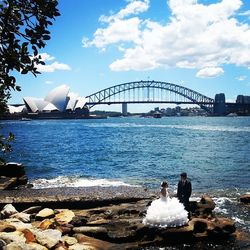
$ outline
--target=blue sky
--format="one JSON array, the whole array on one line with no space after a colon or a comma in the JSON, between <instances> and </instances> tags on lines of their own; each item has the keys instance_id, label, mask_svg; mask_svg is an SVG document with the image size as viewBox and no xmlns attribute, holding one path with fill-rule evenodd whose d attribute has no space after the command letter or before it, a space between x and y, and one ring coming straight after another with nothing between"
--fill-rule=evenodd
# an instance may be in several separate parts
<instances>
[{"instance_id":1,"label":"blue sky","mask_svg":"<svg viewBox=\"0 0 250 250\"><path fill-rule=\"evenodd\" d=\"M52 38L48 42L46 48L41 52L47 66L39 68L42 73L35 78L33 75L17 75L17 80L22 88L22 92L13 92L10 103L22 103L23 96L43 97L53 88L63 84L68 85L72 91L82 96L86 96L107 87L126 82L138 80L159 80L182 85L211 97L218 93L224 92L228 100L233 101L238 94L250 95L250 0L130 0L76 0L72 1L60 0L59 5L61 16L57 18L50 29ZM143 105L129 105L129 111L145 111L156 105L147 106ZM120 110L119 106L98 106L96 109Z\"/></svg>"}]
</instances>

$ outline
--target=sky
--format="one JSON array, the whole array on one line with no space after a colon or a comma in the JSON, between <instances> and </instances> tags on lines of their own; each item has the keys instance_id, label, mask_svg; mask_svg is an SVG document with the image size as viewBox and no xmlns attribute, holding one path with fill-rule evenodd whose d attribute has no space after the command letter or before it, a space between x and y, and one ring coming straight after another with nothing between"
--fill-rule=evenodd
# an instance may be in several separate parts
<instances>
[{"instance_id":1,"label":"sky","mask_svg":"<svg viewBox=\"0 0 250 250\"><path fill-rule=\"evenodd\" d=\"M225 93L227 101L235 101L237 94L250 95L250 0L113 0L59 0L59 9L61 16L56 19L50 29L51 33L51 38L44 49L40 52L47 65L37 68L42 74L37 76L16 74L17 81L22 88L22 92L12 92L11 104L23 103L22 98L27 96L38 97L45 97L48 92L54 88L63 84L68 85L72 91L82 96L86 96L105 88L122 83L140 80L151 80L169 82L187 87L213 98L218 93ZM142 112L159 105L148 105L131 104L128 110L132 112ZM95 109L102 110L121 110L119 104L109 106L96 106Z\"/></svg>"}]
</instances>

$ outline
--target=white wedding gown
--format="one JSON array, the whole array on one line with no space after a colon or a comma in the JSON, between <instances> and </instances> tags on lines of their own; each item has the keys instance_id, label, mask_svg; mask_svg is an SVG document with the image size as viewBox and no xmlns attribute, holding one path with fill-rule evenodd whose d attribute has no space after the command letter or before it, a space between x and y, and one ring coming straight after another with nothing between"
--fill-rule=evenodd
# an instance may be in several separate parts
<instances>
[{"instance_id":1,"label":"white wedding gown","mask_svg":"<svg viewBox=\"0 0 250 250\"><path fill-rule=\"evenodd\" d=\"M160 199L154 200L148 208L146 213L146 217L143 219L143 223L147 225L159 227L177 227L185 225L188 223L188 213L184 208L183 204L179 202L180 201L176 198L164 197L162 195Z\"/></svg>"}]
</instances>

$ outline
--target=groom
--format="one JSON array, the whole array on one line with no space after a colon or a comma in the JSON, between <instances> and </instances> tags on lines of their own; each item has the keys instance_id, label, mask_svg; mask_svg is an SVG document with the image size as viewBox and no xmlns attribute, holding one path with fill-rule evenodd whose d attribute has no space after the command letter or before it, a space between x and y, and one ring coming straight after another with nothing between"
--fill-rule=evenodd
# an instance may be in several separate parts
<instances>
[{"instance_id":1,"label":"groom","mask_svg":"<svg viewBox=\"0 0 250 250\"><path fill-rule=\"evenodd\" d=\"M178 198L181 203L183 203L184 206L187 211L189 211L189 199L191 195L192 190L192 186L190 180L187 179L187 173L184 172L180 174L181 178L181 179L178 184L177 195Z\"/></svg>"}]
</instances>

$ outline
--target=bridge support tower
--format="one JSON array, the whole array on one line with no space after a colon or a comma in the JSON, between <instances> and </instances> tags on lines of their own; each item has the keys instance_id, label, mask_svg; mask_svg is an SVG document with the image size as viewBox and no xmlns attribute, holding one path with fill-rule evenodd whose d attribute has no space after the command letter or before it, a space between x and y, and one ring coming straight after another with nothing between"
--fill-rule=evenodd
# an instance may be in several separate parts
<instances>
[{"instance_id":1,"label":"bridge support tower","mask_svg":"<svg viewBox=\"0 0 250 250\"><path fill-rule=\"evenodd\" d=\"M226 115L227 109L226 110L225 94L223 93L219 93L221 94L216 94L215 97L214 105L213 110L213 114L219 116L221 116Z\"/></svg>"},{"instance_id":2,"label":"bridge support tower","mask_svg":"<svg viewBox=\"0 0 250 250\"><path fill-rule=\"evenodd\" d=\"M127 116L128 114L127 107L127 103L122 103L122 114L123 116Z\"/></svg>"}]
</instances>

